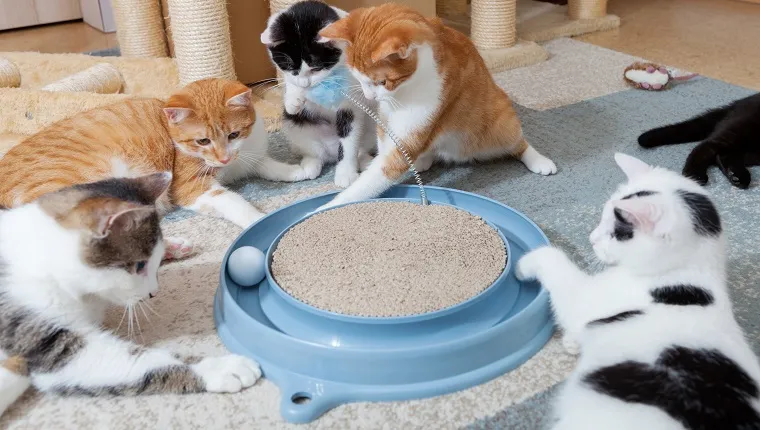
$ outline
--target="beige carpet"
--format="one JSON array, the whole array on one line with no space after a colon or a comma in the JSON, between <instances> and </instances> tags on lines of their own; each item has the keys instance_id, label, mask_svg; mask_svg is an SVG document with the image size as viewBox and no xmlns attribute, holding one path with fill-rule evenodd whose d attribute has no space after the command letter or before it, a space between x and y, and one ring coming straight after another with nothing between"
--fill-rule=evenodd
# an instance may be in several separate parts
<instances>
[{"instance_id":1,"label":"beige carpet","mask_svg":"<svg viewBox=\"0 0 760 430\"><path fill-rule=\"evenodd\" d=\"M279 394L275 385L265 379L240 394L227 395L159 396L136 398L64 398L40 395L31 391L0 420L0 428L25 429L144 429L297 428L283 422L279 414ZM212 315L212 299L217 285L221 258L229 245L240 232L235 226L220 220L199 216L164 223L166 235L188 237L200 248L198 254L187 260L166 265L160 271L161 290L152 304L161 316L152 318L152 323L141 321L143 336L138 341L193 355L222 354L224 350L215 333ZM298 428L385 428L390 429L423 428L456 428L493 414L543 391L563 379L573 367L574 359L565 354L556 337L538 354L518 369L480 386L437 398L403 402L350 404L336 408L315 422ZM499 83L509 89L518 103L538 109L576 102L622 90L622 68L636 59L566 38L545 45L552 55L547 62L497 76ZM253 202L262 209L269 211L301 198L333 189L332 185L306 183L299 186L288 186L284 193ZM121 314L121 310L114 310L107 324L115 329Z\"/></svg>"}]
</instances>

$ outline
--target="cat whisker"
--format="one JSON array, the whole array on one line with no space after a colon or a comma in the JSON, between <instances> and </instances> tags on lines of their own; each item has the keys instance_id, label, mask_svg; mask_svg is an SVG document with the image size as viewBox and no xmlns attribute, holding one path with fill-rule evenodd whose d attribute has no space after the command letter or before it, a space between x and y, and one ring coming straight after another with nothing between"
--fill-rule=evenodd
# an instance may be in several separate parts
<instances>
[{"instance_id":1,"label":"cat whisker","mask_svg":"<svg viewBox=\"0 0 760 430\"><path fill-rule=\"evenodd\" d=\"M115 331L116 332L118 332L123 323L127 313L127 306L126 308L125 306L124 311Z\"/></svg>"},{"instance_id":2,"label":"cat whisker","mask_svg":"<svg viewBox=\"0 0 760 430\"><path fill-rule=\"evenodd\" d=\"M154 308L147 302L143 302L143 304L145 307L146 308L157 317L160 319L161 318L162 318L160 314L154 310Z\"/></svg>"},{"instance_id":3,"label":"cat whisker","mask_svg":"<svg viewBox=\"0 0 760 430\"><path fill-rule=\"evenodd\" d=\"M142 301L138 302L137 301L137 305L140 310L145 317L146 321L153 327L153 324L149 316L145 310Z\"/></svg>"}]
</instances>

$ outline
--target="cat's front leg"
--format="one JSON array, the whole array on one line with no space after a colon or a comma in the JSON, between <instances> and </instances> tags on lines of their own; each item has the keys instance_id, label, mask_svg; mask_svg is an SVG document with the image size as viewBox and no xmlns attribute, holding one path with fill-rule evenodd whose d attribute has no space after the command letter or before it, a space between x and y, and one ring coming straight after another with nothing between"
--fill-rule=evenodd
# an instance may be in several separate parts
<instances>
[{"instance_id":1,"label":"cat's front leg","mask_svg":"<svg viewBox=\"0 0 760 430\"><path fill-rule=\"evenodd\" d=\"M337 111L336 118L336 132L339 138L342 149L343 158L337 162L334 181L336 185L342 188L348 188L359 176L359 140L364 133L361 121L356 120L354 112L346 108L342 108Z\"/></svg>"},{"instance_id":2,"label":"cat's front leg","mask_svg":"<svg viewBox=\"0 0 760 430\"><path fill-rule=\"evenodd\" d=\"M291 115L295 115L301 112L305 106L307 101L306 94L306 89L293 85L289 84L285 86L284 99L284 107L286 112Z\"/></svg>"},{"instance_id":3,"label":"cat's front leg","mask_svg":"<svg viewBox=\"0 0 760 430\"><path fill-rule=\"evenodd\" d=\"M188 209L205 214L220 217L232 222L242 228L246 228L266 215L259 211L240 195L214 182L209 189L201 194L191 203L184 207Z\"/></svg>"},{"instance_id":4,"label":"cat's front leg","mask_svg":"<svg viewBox=\"0 0 760 430\"><path fill-rule=\"evenodd\" d=\"M315 179L321 172L321 163L314 163L310 160L306 158L299 164L290 164L278 161L268 156L256 162L255 172L261 178L273 181L288 182L296 182L306 180Z\"/></svg>"},{"instance_id":5,"label":"cat's front leg","mask_svg":"<svg viewBox=\"0 0 760 430\"><path fill-rule=\"evenodd\" d=\"M64 355L60 349L39 350L44 357L27 357L33 384L42 391L55 392L66 395L110 395L181 394L203 392L237 392L254 384L262 376L258 364L247 358L235 355L205 358L194 364L186 363L167 351L160 349L140 347L103 332L98 332L83 336L75 342L71 342ZM53 354L57 354L58 363L50 362Z\"/></svg>"}]
</instances>

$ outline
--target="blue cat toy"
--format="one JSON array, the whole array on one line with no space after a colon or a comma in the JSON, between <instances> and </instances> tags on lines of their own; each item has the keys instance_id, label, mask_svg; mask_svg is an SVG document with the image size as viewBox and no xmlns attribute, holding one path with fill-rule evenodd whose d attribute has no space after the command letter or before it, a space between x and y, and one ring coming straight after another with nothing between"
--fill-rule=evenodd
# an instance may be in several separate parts
<instances>
[{"instance_id":1,"label":"blue cat toy","mask_svg":"<svg viewBox=\"0 0 760 430\"><path fill-rule=\"evenodd\" d=\"M334 109L338 107L345 98L342 94L341 90L346 91L348 83L352 80L348 69L344 66L338 66L333 69L329 75L316 85L308 89L305 97L310 101L329 109Z\"/></svg>"}]
</instances>

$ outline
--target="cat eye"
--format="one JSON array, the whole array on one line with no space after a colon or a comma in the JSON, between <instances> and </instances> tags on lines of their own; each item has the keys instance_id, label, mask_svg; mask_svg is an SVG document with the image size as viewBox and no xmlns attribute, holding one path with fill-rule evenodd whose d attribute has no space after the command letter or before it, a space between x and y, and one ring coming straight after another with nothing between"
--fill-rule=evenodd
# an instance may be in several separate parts
<instances>
[{"instance_id":1,"label":"cat eye","mask_svg":"<svg viewBox=\"0 0 760 430\"><path fill-rule=\"evenodd\" d=\"M228 135L228 139L231 140L237 139L240 135L240 132L238 131L234 131L236 132L233 132Z\"/></svg>"},{"instance_id":2,"label":"cat eye","mask_svg":"<svg viewBox=\"0 0 760 430\"><path fill-rule=\"evenodd\" d=\"M378 81L377 85L380 86L385 86L386 82L386 80L380 80L382 81Z\"/></svg>"},{"instance_id":3,"label":"cat eye","mask_svg":"<svg viewBox=\"0 0 760 430\"><path fill-rule=\"evenodd\" d=\"M198 145L205 146L210 144L211 142L211 140L207 138L203 138L201 139L197 139L196 142Z\"/></svg>"},{"instance_id":4,"label":"cat eye","mask_svg":"<svg viewBox=\"0 0 760 430\"><path fill-rule=\"evenodd\" d=\"M134 267L135 271L135 273L142 273L145 269L147 265L147 261L138 261L140 262L135 263Z\"/></svg>"}]
</instances>

